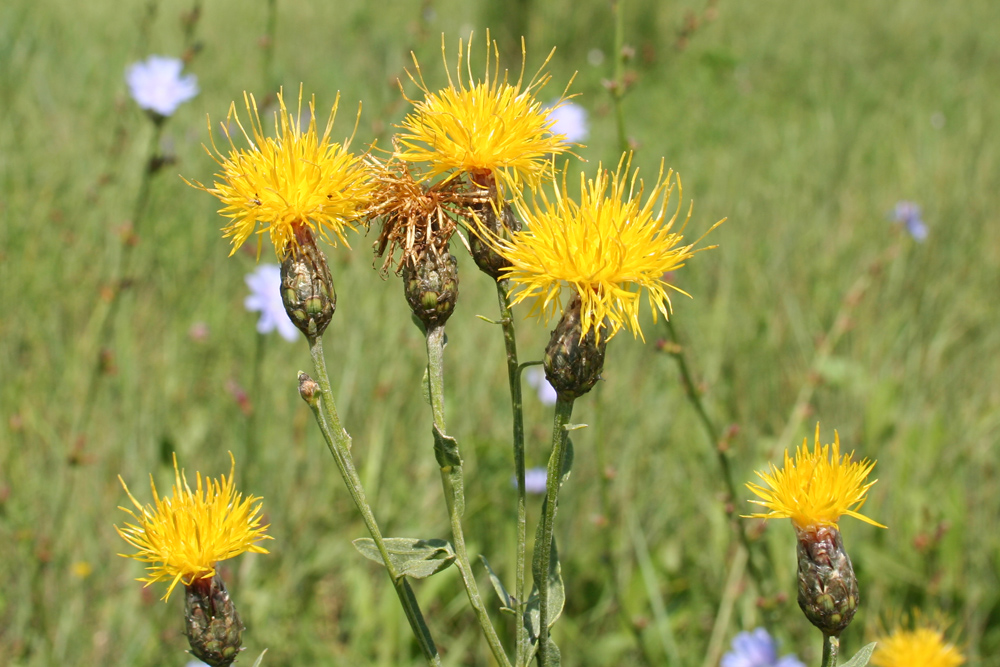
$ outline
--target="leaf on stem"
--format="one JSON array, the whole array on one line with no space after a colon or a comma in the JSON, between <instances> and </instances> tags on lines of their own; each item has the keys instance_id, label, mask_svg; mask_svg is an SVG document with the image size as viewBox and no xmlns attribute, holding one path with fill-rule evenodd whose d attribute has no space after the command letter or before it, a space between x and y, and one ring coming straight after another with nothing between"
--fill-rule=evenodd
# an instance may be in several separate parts
<instances>
[{"instance_id":1,"label":"leaf on stem","mask_svg":"<svg viewBox=\"0 0 1000 667\"><path fill-rule=\"evenodd\" d=\"M860 649L848 662L844 663L841 667L866 667L874 650L876 647L877 643L873 642Z\"/></svg>"},{"instance_id":2,"label":"leaf on stem","mask_svg":"<svg viewBox=\"0 0 1000 667\"><path fill-rule=\"evenodd\" d=\"M442 539L394 538L385 538L384 543L390 559L400 574L418 579L425 578L444 570L455 561L456 555L450 543ZM368 559L384 565L384 561L378 548L372 538L358 538L352 542L357 550Z\"/></svg>"},{"instance_id":3,"label":"leaf on stem","mask_svg":"<svg viewBox=\"0 0 1000 667\"><path fill-rule=\"evenodd\" d=\"M480 559L488 574L494 589L502 603L500 611L513 614L515 613L516 600L511 596L498 576L492 569L488 561L484 555L479 555Z\"/></svg>"}]
</instances>

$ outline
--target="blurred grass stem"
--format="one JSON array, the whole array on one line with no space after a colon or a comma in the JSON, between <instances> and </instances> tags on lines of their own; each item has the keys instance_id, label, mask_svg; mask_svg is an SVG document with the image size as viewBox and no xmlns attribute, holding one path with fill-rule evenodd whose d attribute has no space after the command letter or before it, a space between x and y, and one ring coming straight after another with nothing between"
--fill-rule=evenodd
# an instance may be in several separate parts
<instances>
[{"instance_id":1,"label":"blurred grass stem","mask_svg":"<svg viewBox=\"0 0 1000 667\"><path fill-rule=\"evenodd\" d=\"M497 662L504 667L510 667L510 663L482 600L468 556L461 519L465 504L463 471L461 465L441 469L441 478L448 510L456 559L461 575L461 580L483 633ZM443 389L444 385L443 370L444 364L443 357L445 330L443 324L427 329L426 342L428 365L428 388L435 427L442 435L446 434ZM452 474L457 473L457 484Z\"/></svg>"},{"instance_id":2,"label":"blurred grass stem","mask_svg":"<svg viewBox=\"0 0 1000 667\"><path fill-rule=\"evenodd\" d=\"M440 666L440 656L412 590L404 575L400 574L391 560L375 518L367 501L350 453L351 438L341 425L332 393L324 357L321 336L309 338L309 346L322 396L319 401L308 401L313 411L320 429L348 489L382 558L389 576L423 654L429 665Z\"/></svg>"}]
</instances>

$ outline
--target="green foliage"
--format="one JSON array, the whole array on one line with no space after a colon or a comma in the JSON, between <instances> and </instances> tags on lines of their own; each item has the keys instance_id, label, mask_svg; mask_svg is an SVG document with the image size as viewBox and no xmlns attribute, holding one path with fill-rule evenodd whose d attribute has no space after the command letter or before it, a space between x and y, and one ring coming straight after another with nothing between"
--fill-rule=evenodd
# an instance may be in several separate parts
<instances>
[{"instance_id":1,"label":"green foliage","mask_svg":"<svg viewBox=\"0 0 1000 667\"><path fill-rule=\"evenodd\" d=\"M703 17L703 2L625 2L635 82L625 99L626 123L642 173L653 174L664 157L697 203L686 233L695 239L718 218L730 218L674 280L695 299L674 298L674 316L716 422L739 427L727 444L735 477L745 481L822 422L824 437L836 428L846 449L879 461L866 511L889 531L844 520L844 539L859 578L861 610L841 641L851 651L877 636L880 620L914 607L950 615L972 666L1000 665L996 453L1000 421L1000 337L995 306L1000 275L998 95L1000 28L994 0L818 3L724 2L680 50L674 40L688 7ZM9 666L184 664L181 608L138 583L141 565L114 555L125 550L112 525L125 519L119 473L143 503L147 476L169 487L171 451L188 471L218 475L235 453L239 489L263 497L273 540L269 555L245 555L221 567L246 628L244 662L268 648L267 665L423 665L385 574L352 550L349 538L365 531L295 386L295 371L310 364L306 346L258 335L243 303L255 249L229 257L214 199L185 185L175 174L209 183L217 165L204 153L206 113L216 126L245 89L264 99L265 3L203 2L193 62L202 92L165 123L162 144L175 161L153 177L145 222L131 251L134 270L108 335L101 326L148 154L152 125L126 96L124 68L151 53L181 55L185 46L178 18L193 2L48 4L9 0L0 4L0 579L0 654ZM677 637L683 665L716 665L734 633L765 622L724 510L724 488L712 448L682 390L674 363L654 345L664 330L645 316L646 344L622 335L611 341L602 383L576 404L576 471L561 492L558 528L566 606L554 634L568 666L665 664L664 630ZM325 340L335 394L371 504L387 534L448 533L421 379L426 359L397 278L380 281L368 255L371 234L350 236L352 248L327 249L339 300ZM470 28L479 39L502 12L453 1L382 4L348 1L279 3L274 67L286 90L316 91L318 113L343 94L335 135L351 135L357 99L364 102L353 147L387 139L408 108L396 85L416 53L429 86L444 84L439 35L445 32L450 53ZM497 317L494 287L456 247L462 283L446 356L448 431L463 443L468 549L489 555L498 577L513 581L510 415L501 334L476 316ZM605 81L612 76L608 2L532 2L525 24L528 77L553 46L551 97L577 72L571 91L590 114L591 136L578 152L588 173L618 161L617 142ZM492 665L451 567L413 585L448 665ZM773 580L792 600L775 602L773 631L808 664L819 663L819 641L794 604L794 538L790 527L773 521L758 538L774 555ZM526 391L527 465L545 464L551 412ZM931 237L918 244L885 220L901 198L920 202ZM522 361L541 358L548 330L515 309ZM840 314L850 324L831 354L817 361L816 351ZM494 621L510 646L515 618L497 613ZM503 61L517 72L519 48L504 44ZM862 275L868 288L847 304L843 296ZM792 412L806 386L810 393L801 416Z\"/></svg>"}]
</instances>

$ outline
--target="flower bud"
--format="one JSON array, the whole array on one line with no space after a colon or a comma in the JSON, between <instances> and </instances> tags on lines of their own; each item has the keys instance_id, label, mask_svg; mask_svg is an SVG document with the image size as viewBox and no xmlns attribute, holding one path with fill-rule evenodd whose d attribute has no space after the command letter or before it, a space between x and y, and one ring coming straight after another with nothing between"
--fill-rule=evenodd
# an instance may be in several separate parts
<instances>
[{"instance_id":1,"label":"flower bud","mask_svg":"<svg viewBox=\"0 0 1000 667\"><path fill-rule=\"evenodd\" d=\"M212 578L196 579L186 588L185 603L186 634L188 638L192 654L203 662L214 667L227 667L233 663L241 650L242 622L220 576L216 573Z\"/></svg>"},{"instance_id":2,"label":"flower bud","mask_svg":"<svg viewBox=\"0 0 1000 667\"><path fill-rule=\"evenodd\" d=\"M306 225L295 225L296 243L291 243L287 246L281 266L281 294L283 303L291 321L311 340L322 335L335 312L336 298L332 277L325 256L316 245L313 233Z\"/></svg>"},{"instance_id":3,"label":"flower bud","mask_svg":"<svg viewBox=\"0 0 1000 667\"><path fill-rule=\"evenodd\" d=\"M490 197L485 201L472 204L471 208L477 216L486 230L495 237L509 240L511 232L521 231L522 226L508 203L497 201L495 182L489 189ZM469 244L473 258L480 270L496 280L500 279L502 270L511 266L509 261L504 258L475 234L469 234Z\"/></svg>"},{"instance_id":4,"label":"flower bud","mask_svg":"<svg viewBox=\"0 0 1000 667\"><path fill-rule=\"evenodd\" d=\"M458 295L458 286L457 259L449 252L445 251L442 255L426 251L421 258L416 260L416 268L410 260L404 264L402 275L404 287L404 294L414 316L428 329L444 325L454 311Z\"/></svg>"},{"instance_id":5,"label":"flower bud","mask_svg":"<svg viewBox=\"0 0 1000 667\"><path fill-rule=\"evenodd\" d=\"M607 337L602 337L599 343L596 339L596 327L592 327L582 339L581 302L579 295L574 295L553 332L545 352L544 365L546 378L555 390L560 400L569 400L577 398L590 391L599 379L603 368L607 341Z\"/></svg>"},{"instance_id":6,"label":"flower bud","mask_svg":"<svg viewBox=\"0 0 1000 667\"><path fill-rule=\"evenodd\" d=\"M796 525L798 569L798 602L807 619L827 635L839 636L852 620L857 610L859 602L859 591L851 562L844 548L840 533L836 526L821 525L801 528Z\"/></svg>"}]
</instances>

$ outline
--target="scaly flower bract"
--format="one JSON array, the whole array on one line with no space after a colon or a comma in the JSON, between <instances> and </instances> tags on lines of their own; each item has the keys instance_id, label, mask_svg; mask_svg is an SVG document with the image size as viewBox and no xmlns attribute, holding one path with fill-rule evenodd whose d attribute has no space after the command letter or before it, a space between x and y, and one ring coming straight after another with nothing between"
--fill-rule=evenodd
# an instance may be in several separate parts
<instances>
[{"instance_id":1,"label":"scaly flower bract","mask_svg":"<svg viewBox=\"0 0 1000 667\"><path fill-rule=\"evenodd\" d=\"M459 56L454 79L449 70L442 35L442 54L448 74L448 87L432 93L425 83L417 59L413 56L418 77L409 76L426 96L420 101L407 100L414 104L414 111L403 120L399 139L404 148L396 155L406 162L429 163L428 178L452 172L470 174L479 186L490 187L490 179L519 193L522 182L534 189L546 173L548 156L565 152L570 148L566 138L553 129L554 121L549 115L566 100L565 94L550 108L545 108L535 99L535 93L549 81L550 76L542 72L552 53L529 83L524 86L524 56L522 43L522 68L516 83L509 82L506 71L500 77L498 48L487 33L485 78L480 81L473 76L471 66L471 38L466 51L466 73L462 71L463 42L459 42Z\"/></svg>"},{"instance_id":2,"label":"scaly flower bract","mask_svg":"<svg viewBox=\"0 0 1000 667\"><path fill-rule=\"evenodd\" d=\"M841 515L848 515L875 526L886 527L857 512L865 502L867 491L877 480L865 483L876 462L865 459L859 462L852 461L853 452L840 457L839 434L835 431L834 445L819 445L819 424L817 424L813 452L809 451L806 438L798 449L794 461L785 450L782 470L770 463L770 472L755 472L768 488L752 483L745 485L762 500L749 501L771 510L766 513L752 514L744 518L790 518L797 527L803 529L821 526L836 526Z\"/></svg>"},{"instance_id":3,"label":"scaly flower bract","mask_svg":"<svg viewBox=\"0 0 1000 667\"><path fill-rule=\"evenodd\" d=\"M134 63L126 69L126 80L131 96L142 109L150 111L164 118L173 114L180 105L198 95L197 77L193 74L181 76L183 61L176 58L152 55L147 60Z\"/></svg>"},{"instance_id":4,"label":"scaly flower bract","mask_svg":"<svg viewBox=\"0 0 1000 667\"><path fill-rule=\"evenodd\" d=\"M276 330L287 342L297 342L299 331L287 314L281 296L281 273L279 265L265 264L245 276L245 281L251 292L244 300L244 306L248 311L261 313L256 327L259 334L266 334Z\"/></svg>"},{"instance_id":5,"label":"scaly flower bract","mask_svg":"<svg viewBox=\"0 0 1000 667\"><path fill-rule=\"evenodd\" d=\"M249 116L250 133L242 124L232 103L223 131L230 143L229 155L225 156L213 145L221 169L212 189L196 182L187 184L215 195L225 206L218 212L231 220L223 229L225 238L232 238L232 255L252 233L269 234L279 260L283 260L288 245L297 243L294 226L304 225L335 246L331 233L346 245L345 228L352 229L368 205L374 187L364 160L348 151L350 139L342 145L331 141L330 137L339 102L339 93L322 136L318 133L315 118L315 99L310 100L308 127L302 129L302 92L300 87L298 112L294 117L288 112L282 92L277 97L280 110L275 114L277 129L275 138L265 136L254 97L245 93L244 98ZM249 146L246 150L236 147L226 125L231 122L236 122Z\"/></svg>"},{"instance_id":6,"label":"scaly flower bract","mask_svg":"<svg viewBox=\"0 0 1000 667\"><path fill-rule=\"evenodd\" d=\"M126 523L124 528L115 527L119 535L139 551L134 554L118 554L148 563L148 577L137 579L149 585L157 581L170 581L163 599L167 600L179 581L189 586L197 579L206 579L214 576L216 563L246 552L269 553L256 542L271 538L263 533L269 526L260 526L261 499L251 495L245 499L235 489L233 478L235 463L230 453L231 469L228 477L223 474L218 481L197 474L195 491L190 487L174 456L175 480L170 497L160 497L150 475L153 503L144 507L136 500L120 476L119 480L139 513L124 507L118 507L132 516L135 523Z\"/></svg>"},{"instance_id":7,"label":"scaly flower bract","mask_svg":"<svg viewBox=\"0 0 1000 667\"><path fill-rule=\"evenodd\" d=\"M593 180L580 175L580 200L576 203L567 194L565 170L561 189L557 182L553 202L542 192L529 207L521 198L514 204L528 229L513 233L510 241L498 238L488 239L511 265L504 276L521 288L512 303L533 299L532 312L547 321L563 308L560 297L562 286L571 286L581 297L582 337L595 328L598 340L613 337L622 327L643 338L639 322L640 298L645 289L655 322L658 312L668 318L672 308L668 290L688 294L664 279L664 274L680 268L695 253L694 244L682 245L682 233L691 212L690 206L680 230L673 231L680 213L680 204L668 220L667 209L675 184L680 195L681 187L672 170L664 176L662 163L655 183L643 204L644 188L637 171L629 178L631 158L622 157L615 174L601 168Z\"/></svg>"},{"instance_id":8,"label":"scaly flower bract","mask_svg":"<svg viewBox=\"0 0 1000 667\"><path fill-rule=\"evenodd\" d=\"M878 640L878 645L871 657L871 664L878 667L957 667L965 662L964 656L955 646L947 642L940 630L930 627L918 627L912 630L899 629Z\"/></svg>"}]
</instances>

